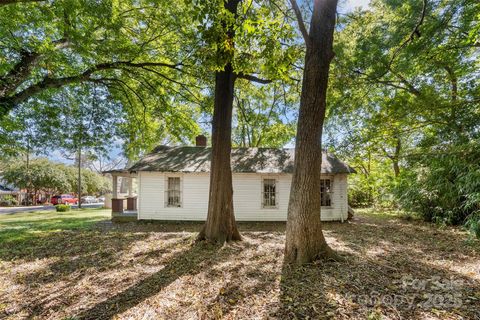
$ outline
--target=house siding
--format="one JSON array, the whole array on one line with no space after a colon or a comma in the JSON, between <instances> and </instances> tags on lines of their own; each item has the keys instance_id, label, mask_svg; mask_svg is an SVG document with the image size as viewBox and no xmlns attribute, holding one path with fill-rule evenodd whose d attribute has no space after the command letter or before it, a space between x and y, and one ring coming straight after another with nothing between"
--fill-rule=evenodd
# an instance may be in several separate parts
<instances>
[{"instance_id":1,"label":"house siding","mask_svg":"<svg viewBox=\"0 0 480 320\"><path fill-rule=\"evenodd\" d=\"M205 220L208 208L209 173L172 173L148 172L140 171L138 175L139 180L138 219L174 220ZM233 180L235 217L237 221L286 221L292 174L264 174L234 173ZM337 220L341 221L346 220L348 215L347 194L347 174L337 174L333 175L325 175L324 178L331 178L333 182L332 207L322 207L321 216L323 221ZM181 207L166 207L166 181L170 177L181 177ZM276 208L262 208L262 182L264 178L276 179L277 204Z\"/></svg>"}]
</instances>

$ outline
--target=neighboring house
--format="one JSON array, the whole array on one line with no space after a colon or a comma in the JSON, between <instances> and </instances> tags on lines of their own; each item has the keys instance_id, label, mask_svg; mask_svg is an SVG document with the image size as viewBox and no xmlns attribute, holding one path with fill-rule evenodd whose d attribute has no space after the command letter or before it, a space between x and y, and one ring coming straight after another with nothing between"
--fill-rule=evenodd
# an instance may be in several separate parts
<instances>
[{"instance_id":1,"label":"neighboring house","mask_svg":"<svg viewBox=\"0 0 480 320\"><path fill-rule=\"evenodd\" d=\"M3 203L4 199L5 199L12 197L16 199L17 204L23 203L22 202L26 196L25 192L23 192L20 190L11 187L6 184L2 181L0 181L0 203Z\"/></svg>"},{"instance_id":2,"label":"neighboring house","mask_svg":"<svg viewBox=\"0 0 480 320\"><path fill-rule=\"evenodd\" d=\"M116 181L116 176L129 176L137 179L138 194L136 204L138 219L180 220L206 220L208 204L210 159L211 148L200 146L182 146L178 147L160 146L126 170L111 171ZM293 167L294 149L254 148L233 148L231 156L233 177L234 209L236 220L241 221L286 221ZM331 154L324 152L322 161L321 196L322 205L321 212L321 220L346 220L348 216L347 191L347 178L349 173L354 173L354 170ZM124 208L116 209L112 211L122 211Z\"/></svg>"}]
</instances>

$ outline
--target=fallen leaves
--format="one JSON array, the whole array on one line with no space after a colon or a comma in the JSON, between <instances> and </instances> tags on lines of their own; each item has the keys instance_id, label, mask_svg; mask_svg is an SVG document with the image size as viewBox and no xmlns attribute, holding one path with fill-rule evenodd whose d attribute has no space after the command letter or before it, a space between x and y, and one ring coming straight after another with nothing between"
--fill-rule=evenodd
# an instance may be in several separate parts
<instances>
[{"instance_id":1,"label":"fallen leaves","mask_svg":"<svg viewBox=\"0 0 480 320\"><path fill-rule=\"evenodd\" d=\"M349 223L324 223L327 241L346 258L347 262L321 262L300 267L282 266L285 227L284 223L240 223L244 241L219 248L206 245L193 245L196 233L202 225L198 223L145 223L111 224L104 222L91 228L59 231L49 234L39 233L28 239L13 240L8 248L0 249L0 318L17 319L295 319L389 319L413 318L454 319L479 317L480 284L478 278L480 255L478 243L466 242L466 235L455 229L441 229L417 221L409 222L390 216L386 219L374 214L360 213L359 217ZM434 279L457 282L458 286L440 290L432 285ZM415 281L427 284L420 290ZM448 301L457 297L462 304L453 304L456 300Z\"/></svg>"}]
</instances>

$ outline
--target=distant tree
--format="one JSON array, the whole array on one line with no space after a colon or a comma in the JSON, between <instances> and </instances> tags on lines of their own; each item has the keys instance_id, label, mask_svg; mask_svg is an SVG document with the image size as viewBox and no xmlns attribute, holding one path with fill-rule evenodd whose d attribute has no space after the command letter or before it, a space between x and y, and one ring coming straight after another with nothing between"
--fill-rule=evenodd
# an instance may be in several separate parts
<instances>
[{"instance_id":1,"label":"distant tree","mask_svg":"<svg viewBox=\"0 0 480 320\"><path fill-rule=\"evenodd\" d=\"M2 179L8 183L18 188L32 190L34 199L40 191L51 195L65 193L73 193L77 191L78 181L77 170L74 166L70 166L60 163L56 163L44 158L38 158L30 160L29 170L26 170L26 162L22 161L13 161L2 170ZM111 189L111 184L110 179L85 168L82 172L82 194L94 194L103 193Z\"/></svg>"},{"instance_id":2,"label":"distant tree","mask_svg":"<svg viewBox=\"0 0 480 320\"><path fill-rule=\"evenodd\" d=\"M307 30L299 7L295 0L290 0L296 15L300 31L304 39L306 47L304 70L297 130L294 167L288 211L285 252L285 262L299 264L308 263L319 258L337 258L337 254L327 245L322 231L321 216L320 188L322 153L322 132L326 109L326 100L330 62L333 58L333 36L336 18L337 0L314 1L309 33Z\"/></svg>"},{"instance_id":3,"label":"distant tree","mask_svg":"<svg viewBox=\"0 0 480 320\"><path fill-rule=\"evenodd\" d=\"M296 116L298 111L298 95L297 86L283 83L274 83L261 86L249 83L239 83L235 91L233 129L233 141L236 146L245 147L282 147L293 140L295 133Z\"/></svg>"},{"instance_id":4,"label":"distant tree","mask_svg":"<svg viewBox=\"0 0 480 320\"><path fill-rule=\"evenodd\" d=\"M34 199L36 199L39 192L56 193L66 192L70 190L70 186L68 182L68 178L61 165L51 163L51 162L46 159L34 159L28 165L28 171L26 162L14 162L3 170L2 174L2 178L8 183L18 188L30 190Z\"/></svg>"},{"instance_id":5,"label":"distant tree","mask_svg":"<svg viewBox=\"0 0 480 320\"><path fill-rule=\"evenodd\" d=\"M58 100L53 101L57 106L58 113L55 119L56 129L56 136L58 143L56 147L68 153L74 154L75 161L78 172L77 175L77 192L79 199L84 189L82 186L82 155L93 152L104 155L108 153L108 149L112 144L112 140L116 135L119 119L118 115L123 113L120 106L111 100L107 91L100 89L95 86L78 86L67 90L63 90Z\"/></svg>"},{"instance_id":6,"label":"distant tree","mask_svg":"<svg viewBox=\"0 0 480 320\"><path fill-rule=\"evenodd\" d=\"M28 108L19 108L13 113L0 119L0 158L5 160L21 158L26 164L24 169L26 170L25 174L28 175L30 159L35 156L40 155L46 155L47 152L50 151L53 133L49 118L52 115L49 110L43 110L41 103L34 103ZM26 187L27 194L30 194L29 183ZM27 197L27 205L31 198Z\"/></svg>"},{"instance_id":7,"label":"distant tree","mask_svg":"<svg viewBox=\"0 0 480 320\"><path fill-rule=\"evenodd\" d=\"M81 170L81 195L90 195L103 194L110 191L112 187L110 179L98 173L92 171L89 169L85 168ZM64 166L63 169L67 177L69 184L68 192L74 193L78 193L78 167L74 166Z\"/></svg>"}]
</instances>

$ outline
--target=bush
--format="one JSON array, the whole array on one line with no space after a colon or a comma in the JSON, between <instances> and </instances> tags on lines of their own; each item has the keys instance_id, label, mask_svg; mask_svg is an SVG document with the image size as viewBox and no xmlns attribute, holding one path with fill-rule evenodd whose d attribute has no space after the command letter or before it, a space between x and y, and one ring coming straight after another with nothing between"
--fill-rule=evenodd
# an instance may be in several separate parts
<instances>
[{"instance_id":1,"label":"bush","mask_svg":"<svg viewBox=\"0 0 480 320\"><path fill-rule=\"evenodd\" d=\"M71 207L68 205L64 204L60 204L55 206L56 207L56 211L59 212L66 212L71 210Z\"/></svg>"},{"instance_id":2,"label":"bush","mask_svg":"<svg viewBox=\"0 0 480 320\"><path fill-rule=\"evenodd\" d=\"M18 205L18 201L11 195L7 195L1 198L0 199L0 206L11 207L9 206L14 206Z\"/></svg>"},{"instance_id":3,"label":"bush","mask_svg":"<svg viewBox=\"0 0 480 320\"><path fill-rule=\"evenodd\" d=\"M390 208L394 206L393 198L391 193L392 183L392 178L390 177L388 172L377 170L375 175L369 175L367 176L360 172L354 175L349 176L348 197L348 204L354 208L363 208L375 206L375 207Z\"/></svg>"},{"instance_id":4,"label":"bush","mask_svg":"<svg viewBox=\"0 0 480 320\"><path fill-rule=\"evenodd\" d=\"M458 153L450 152L422 158L415 164L415 169L404 170L394 190L395 195L401 207L407 211L414 212L421 216L424 220L445 225L458 225L465 224L471 233L480 236L480 191L480 152L476 150L468 150L469 152Z\"/></svg>"},{"instance_id":5,"label":"bush","mask_svg":"<svg viewBox=\"0 0 480 320\"><path fill-rule=\"evenodd\" d=\"M467 220L467 221L465 225L469 232L473 235L480 239L480 213L478 213L471 215Z\"/></svg>"},{"instance_id":6,"label":"bush","mask_svg":"<svg viewBox=\"0 0 480 320\"><path fill-rule=\"evenodd\" d=\"M348 204L354 208L362 208L369 207L373 206L374 202L374 200L372 194L368 188L368 187L361 188L356 185L351 185L348 189Z\"/></svg>"}]
</instances>

